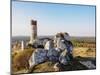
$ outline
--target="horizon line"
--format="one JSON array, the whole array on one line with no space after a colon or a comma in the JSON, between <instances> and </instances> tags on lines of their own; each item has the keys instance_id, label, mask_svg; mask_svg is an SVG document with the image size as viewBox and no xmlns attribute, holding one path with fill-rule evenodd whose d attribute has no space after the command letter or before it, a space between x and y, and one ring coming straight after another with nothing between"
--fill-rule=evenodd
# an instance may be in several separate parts
<instances>
[{"instance_id":1,"label":"horizon line","mask_svg":"<svg viewBox=\"0 0 100 75\"><path fill-rule=\"evenodd\" d=\"M17 36L26 37L30 37L30 35L15 35L11 37L19 37ZM72 37L97 37L95 36L77 36L69 35ZM55 36L53 35L39 35L36 37L41 36Z\"/></svg>"}]
</instances>

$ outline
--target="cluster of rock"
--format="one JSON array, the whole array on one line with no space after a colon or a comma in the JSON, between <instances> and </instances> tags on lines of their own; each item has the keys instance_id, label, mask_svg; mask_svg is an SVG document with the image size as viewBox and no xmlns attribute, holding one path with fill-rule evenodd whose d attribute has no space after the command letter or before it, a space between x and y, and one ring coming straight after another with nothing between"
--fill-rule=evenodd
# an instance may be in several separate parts
<instances>
[{"instance_id":1,"label":"cluster of rock","mask_svg":"<svg viewBox=\"0 0 100 75\"><path fill-rule=\"evenodd\" d=\"M30 56L29 63L30 67L35 66L33 65L37 65L46 61L54 62L55 63L54 67L56 71L58 65L60 64L67 65L69 61L72 61L70 60L74 57L72 57L73 44L71 43L70 38L68 33L59 33L55 35L53 40L50 40L50 39L45 42L44 48L38 48L33 52L31 58Z\"/></svg>"}]
</instances>

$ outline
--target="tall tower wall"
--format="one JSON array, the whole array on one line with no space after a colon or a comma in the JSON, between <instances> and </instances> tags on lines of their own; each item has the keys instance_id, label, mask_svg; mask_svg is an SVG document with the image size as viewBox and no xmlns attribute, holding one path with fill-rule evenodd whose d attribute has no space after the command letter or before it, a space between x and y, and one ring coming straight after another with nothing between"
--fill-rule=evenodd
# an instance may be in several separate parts
<instances>
[{"instance_id":1,"label":"tall tower wall","mask_svg":"<svg viewBox=\"0 0 100 75\"><path fill-rule=\"evenodd\" d=\"M32 44L36 42L37 36L37 21L35 20L31 20L31 30L30 43Z\"/></svg>"}]
</instances>

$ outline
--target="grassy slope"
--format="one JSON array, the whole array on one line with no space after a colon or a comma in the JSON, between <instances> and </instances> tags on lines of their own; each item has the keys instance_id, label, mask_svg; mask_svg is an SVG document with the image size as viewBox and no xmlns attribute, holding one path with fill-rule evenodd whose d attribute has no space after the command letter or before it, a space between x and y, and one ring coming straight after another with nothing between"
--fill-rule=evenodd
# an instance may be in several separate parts
<instances>
[{"instance_id":1,"label":"grassy slope","mask_svg":"<svg viewBox=\"0 0 100 75\"><path fill-rule=\"evenodd\" d=\"M16 52L12 52L12 72L15 72L23 69L27 69L29 65L28 62L29 59L32 54L33 51L35 51L31 49L27 49L23 51L20 50Z\"/></svg>"},{"instance_id":2,"label":"grassy slope","mask_svg":"<svg viewBox=\"0 0 100 75\"><path fill-rule=\"evenodd\" d=\"M27 49L23 51L13 52L12 53L12 72L16 73L14 72L21 73L26 73L24 72L28 69L29 63L28 65L28 60L34 50L30 49ZM53 65L55 65L50 62L44 62L46 63L42 63L34 67L34 69L32 69L32 72L50 72L54 71L53 66ZM87 69L87 68L78 62L76 61L74 61L69 64L65 66L62 65L62 71L67 71L78 70L82 70ZM73 57L77 57L79 53L80 57L84 56L83 57L85 56L86 58L86 54L90 53L94 54L93 55L94 58L95 51L93 50L94 51L90 50L88 52L88 49L84 48L76 48L73 52L75 53L72 55L77 55ZM91 55L90 55L91 57L93 56ZM84 50L85 49L87 50ZM87 56L88 58L88 55Z\"/></svg>"}]
</instances>

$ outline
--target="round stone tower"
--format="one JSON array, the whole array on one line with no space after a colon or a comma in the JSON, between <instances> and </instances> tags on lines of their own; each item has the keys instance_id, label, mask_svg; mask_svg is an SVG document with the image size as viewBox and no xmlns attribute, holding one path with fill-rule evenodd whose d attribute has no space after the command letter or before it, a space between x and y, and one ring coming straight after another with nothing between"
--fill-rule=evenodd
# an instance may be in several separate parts
<instances>
[{"instance_id":1,"label":"round stone tower","mask_svg":"<svg viewBox=\"0 0 100 75\"><path fill-rule=\"evenodd\" d=\"M37 21L35 20L31 20L31 31L30 42L28 43L33 44L36 42L37 38Z\"/></svg>"}]
</instances>

